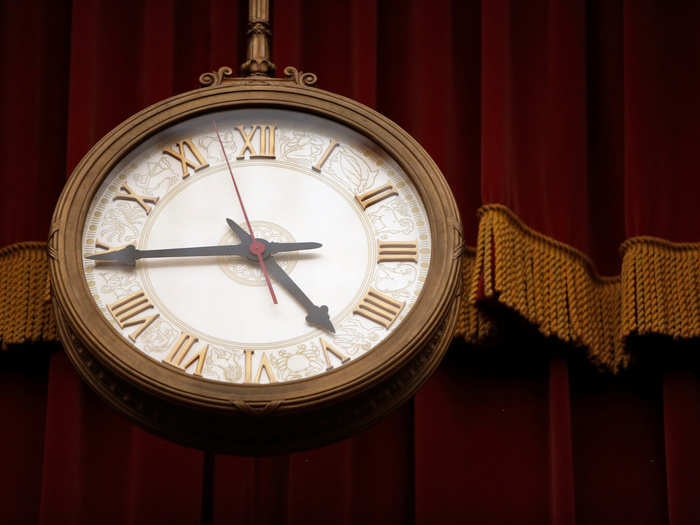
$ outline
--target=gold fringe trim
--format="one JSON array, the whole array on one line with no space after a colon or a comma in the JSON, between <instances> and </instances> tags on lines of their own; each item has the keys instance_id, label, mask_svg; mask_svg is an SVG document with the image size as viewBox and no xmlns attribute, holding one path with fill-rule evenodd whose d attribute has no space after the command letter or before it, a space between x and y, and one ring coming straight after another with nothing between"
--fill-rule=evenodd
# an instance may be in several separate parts
<instances>
[{"instance_id":1,"label":"gold fringe trim","mask_svg":"<svg viewBox=\"0 0 700 525\"><path fill-rule=\"evenodd\" d=\"M623 344L629 335L661 334L679 338L700 338L700 243L675 243L652 237L640 237L628 240L621 247L623 257L621 277L600 277L588 257L571 247L530 229L507 208L501 205L486 205L479 210L480 222L476 249L465 248L462 267L463 289L455 336L477 344L495 333L494 323L479 305L482 300L494 300L516 312L539 329L541 333L587 349L589 358L595 363L613 371L626 367L631 359ZM57 334L51 306L46 242L23 242L0 249L0 341L3 349L10 344L57 341Z\"/></svg>"},{"instance_id":2,"label":"gold fringe trim","mask_svg":"<svg viewBox=\"0 0 700 525\"><path fill-rule=\"evenodd\" d=\"M484 299L495 300L513 310L537 327L543 335L556 337L563 341L586 348L590 359L597 364L616 371L628 364L629 359L620 336L620 277L600 277L588 258L573 248L530 229L506 207L499 205L486 205L479 210L480 220L475 264L469 285L469 302L475 304Z\"/></svg>"},{"instance_id":3,"label":"gold fringe trim","mask_svg":"<svg viewBox=\"0 0 700 525\"><path fill-rule=\"evenodd\" d=\"M630 335L662 334L677 338L700 338L700 243L674 243L654 237L637 237L627 241L620 247L623 255L622 272L622 285L624 292L622 307L622 334L624 338Z\"/></svg>"},{"instance_id":4,"label":"gold fringe trim","mask_svg":"<svg viewBox=\"0 0 700 525\"><path fill-rule=\"evenodd\" d=\"M475 258L475 249L470 247L465 247L462 257L462 278L463 284L457 324L455 333L455 337L462 338L471 343L478 343L493 333L493 326L488 317L480 311L474 303L469 300L468 291L474 270Z\"/></svg>"},{"instance_id":5,"label":"gold fringe trim","mask_svg":"<svg viewBox=\"0 0 700 525\"><path fill-rule=\"evenodd\" d=\"M50 300L50 288L48 274L48 262L45 242L21 242L0 249L0 343L2 349L6 349L7 345L30 342L57 341L56 328Z\"/></svg>"}]
</instances>

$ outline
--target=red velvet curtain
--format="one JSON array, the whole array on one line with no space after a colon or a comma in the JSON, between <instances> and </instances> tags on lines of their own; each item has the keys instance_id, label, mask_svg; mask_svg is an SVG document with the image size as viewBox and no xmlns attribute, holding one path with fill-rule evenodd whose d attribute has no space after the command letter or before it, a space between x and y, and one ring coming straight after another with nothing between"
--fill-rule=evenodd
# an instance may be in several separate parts
<instances>
[{"instance_id":1,"label":"red velvet curtain","mask_svg":"<svg viewBox=\"0 0 700 525\"><path fill-rule=\"evenodd\" d=\"M499 345L477 348L456 341L438 372L411 403L367 432L328 447L281 457L247 458L208 454L174 445L142 431L111 410L82 384L58 345L26 345L0 353L1 442L5 451L0 487L0 523L414 523L700 524L700 413L698 343L645 337L634 341L632 367L616 377L596 371L584 361L582 350L565 346L514 325ZM700 178L696 172L700 113L700 3L641 0L326 1L277 0L273 6L273 58L279 68L289 64L319 74L319 87L355 98L387 115L416 137L439 164L458 200L468 244L476 241L478 206L494 202L506 204L530 226L591 255L602 274L619 273L618 247L626 237L651 234L676 241L700 241ZM156 101L196 87L199 73L243 62L246 4L229 0L188 1L84 0L71 2L3 0L0 15L0 105L3 125L0 140L0 245L46 238L52 209L68 173L99 138L131 114Z\"/></svg>"}]
</instances>

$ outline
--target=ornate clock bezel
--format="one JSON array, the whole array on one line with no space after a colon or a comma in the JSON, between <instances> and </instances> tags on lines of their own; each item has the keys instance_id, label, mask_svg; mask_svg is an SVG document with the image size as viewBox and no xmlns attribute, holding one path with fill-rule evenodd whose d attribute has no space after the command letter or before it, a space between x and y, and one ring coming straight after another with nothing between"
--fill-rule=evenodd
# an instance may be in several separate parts
<instances>
[{"instance_id":1,"label":"ornate clock bezel","mask_svg":"<svg viewBox=\"0 0 700 525\"><path fill-rule=\"evenodd\" d=\"M317 446L367 426L415 393L436 367L450 342L456 320L459 302L462 236L456 203L439 169L419 144L397 125L372 109L345 97L305 85L310 77L297 74L291 79L224 79L221 74L210 79L213 85L166 99L135 114L108 133L85 156L72 173L57 203L49 239L50 269L54 304L61 340L80 375L111 404L148 429L179 442L211 450L240 453L268 453ZM83 267L82 231L91 201L105 177L120 159L150 136L175 123L204 113L243 107L288 109L316 114L352 128L379 145L402 167L422 198L431 228L432 252L430 265L421 295L402 325L369 353L317 377L266 385L233 384L198 378L135 350L100 313L88 289Z\"/></svg>"}]
</instances>

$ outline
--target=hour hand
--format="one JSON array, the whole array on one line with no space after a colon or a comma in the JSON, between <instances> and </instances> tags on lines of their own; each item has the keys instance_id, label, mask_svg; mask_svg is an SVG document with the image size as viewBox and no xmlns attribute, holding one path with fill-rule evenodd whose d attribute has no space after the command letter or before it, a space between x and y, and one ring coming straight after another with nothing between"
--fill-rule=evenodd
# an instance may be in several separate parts
<instances>
[{"instance_id":1,"label":"hour hand","mask_svg":"<svg viewBox=\"0 0 700 525\"><path fill-rule=\"evenodd\" d=\"M306 250L316 249L322 247L322 243L310 242L280 243L276 242L268 242L267 244L266 255L272 255L276 253Z\"/></svg>"},{"instance_id":2,"label":"hour hand","mask_svg":"<svg viewBox=\"0 0 700 525\"><path fill-rule=\"evenodd\" d=\"M310 242L288 243L284 243L261 241L265 243L263 258L276 253L316 249L322 247L322 243ZM226 220L231 229L238 238L242 244L247 246L251 244L252 240L251 236L238 224L228 217Z\"/></svg>"},{"instance_id":3,"label":"hour hand","mask_svg":"<svg viewBox=\"0 0 700 525\"><path fill-rule=\"evenodd\" d=\"M327 305L317 306L312 302L289 276L277 263L274 258L270 257L267 260L267 269L270 275L280 284L303 306L307 313L306 321L310 324L317 326L331 333L335 333L335 330L329 318L328 309Z\"/></svg>"},{"instance_id":4,"label":"hour hand","mask_svg":"<svg viewBox=\"0 0 700 525\"><path fill-rule=\"evenodd\" d=\"M85 257L92 260L122 264L128 266L135 266L136 260L144 258L162 258L183 257L206 256L227 256L231 255L244 256L248 255L248 247L242 244L234 245L196 247L150 250L142 250L136 249L134 245L128 245L116 250L110 250Z\"/></svg>"},{"instance_id":5,"label":"hour hand","mask_svg":"<svg viewBox=\"0 0 700 525\"><path fill-rule=\"evenodd\" d=\"M247 245L251 243L252 241L251 235L247 232L239 225L231 219L227 218L226 220L229 226L239 239L242 244Z\"/></svg>"}]
</instances>

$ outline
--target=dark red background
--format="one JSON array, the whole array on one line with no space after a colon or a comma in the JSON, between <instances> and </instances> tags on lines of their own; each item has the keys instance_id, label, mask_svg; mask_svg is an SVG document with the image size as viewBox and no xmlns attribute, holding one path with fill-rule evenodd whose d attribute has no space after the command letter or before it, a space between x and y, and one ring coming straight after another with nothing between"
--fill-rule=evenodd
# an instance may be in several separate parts
<instances>
[{"instance_id":1,"label":"dark red background","mask_svg":"<svg viewBox=\"0 0 700 525\"><path fill-rule=\"evenodd\" d=\"M170 444L130 425L83 386L58 345L25 345L0 354L0 439L4 453L0 483L0 523L369 523L700 524L700 405L697 342L677 343L659 337L636 341L632 369L615 377L590 369L580 352L514 327L500 345L476 348L456 342L436 375L409 404L371 430L340 443L317 450L274 458L215 457ZM273 61L319 74L319 87L360 100L395 120L422 143L446 175L461 208L467 242L474 245L477 229L476 210L482 203L503 202L533 227L590 254L603 274L619 273L619 243L634 235L654 235L677 241L700 241L698 159L700 107L700 3L689 1L525 0L329 1L277 0L274 5ZM228 0L190 1L3 1L0 10L0 160L0 244L45 239L54 205L65 179L79 160L100 137L136 111L168 96L197 87L199 73L243 61L246 5Z\"/></svg>"}]
</instances>

